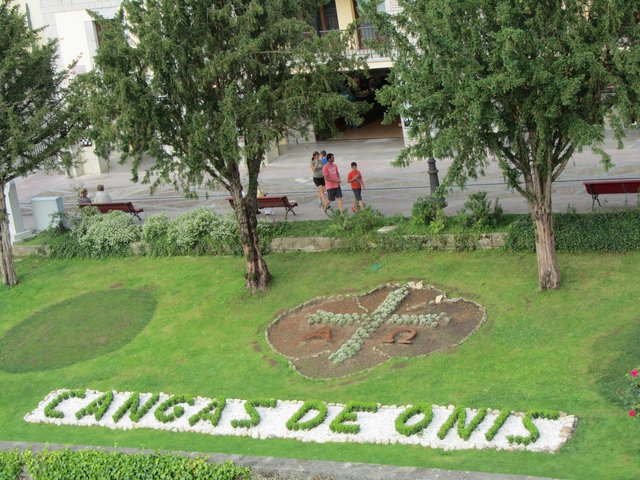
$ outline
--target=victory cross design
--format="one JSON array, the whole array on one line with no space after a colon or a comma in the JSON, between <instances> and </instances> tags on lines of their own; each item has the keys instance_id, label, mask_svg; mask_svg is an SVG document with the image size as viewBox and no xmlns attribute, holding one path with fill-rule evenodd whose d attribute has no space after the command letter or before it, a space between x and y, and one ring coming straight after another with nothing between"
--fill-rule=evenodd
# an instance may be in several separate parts
<instances>
[{"instance_id":1,"label":"victory cross design","mask_svg":"<svg viewBox=\"0 0 640 480\"><path fill-rule=\"evenodd\" d=\"M267 339L274 349L288 358L292 366L303 374L312 378L327 378L341 376L367 369L384 362L393 357L409 357L429 354L435 351L447 349L462 342L479 327L485 317L484 309L479 305L461 298L447 299L443 291L419 282L409 282L405 284L391 284L383 285L361 295L342 295L313 299L279 315L267 329Z\"/></svg>"},{"instance_id":2,"label":"victory cross design","mask_svg":"<svg viewBox=\"0 0 640 480\"><path fill-rule=\"evenodd\" d=\"M397 313L399 307L410 291L408 286L402 286L388 294L384 300L372 314L342 314L319 310L315 313L306 315L309 324L326 323L343 326L352 323L360 323L359 327L349 340L343 344L338 350L329 356L332 363L338 365L357 354L361 349L365 339L371 338L371 335L385 323L393 325L412 325L428 327L437 327L440 322L449 322L449 318L445 312L415 315L407 314L402 315ZM415 338L415 331L411 332Z\"/></svg>"}]
</instances>

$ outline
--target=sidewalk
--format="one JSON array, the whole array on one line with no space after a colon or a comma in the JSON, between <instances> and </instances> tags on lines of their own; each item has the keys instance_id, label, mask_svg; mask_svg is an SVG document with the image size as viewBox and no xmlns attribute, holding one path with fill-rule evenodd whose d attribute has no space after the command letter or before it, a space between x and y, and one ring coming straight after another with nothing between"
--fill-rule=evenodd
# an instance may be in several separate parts
<instances>
[{"instance_id":1,"label":"sidewalk","mask_svg":"<svg viewBox=\"0 0 640 480\"><path fill-rule=\"evenodd\" d=\"M326 218L317 203L317 194L311 178L309 163L313 151L324 149L334 154L342 177L346 178L352 161L357 162L367 187L363 192L364 202L388 216L399 214L408 216L417 197L429 194L429 181L426 161L417 162L403 168L390 166L403 147L402 138L361 140L337 140L284 147L280 157L264 166L259 179L261 190L269 194L284 194L299 203L295 215L289 215L289 220L314 220ZM30 214L30 199L37 196L60 195L64 197L65 209L76 209L76 190L85 186L92 196L98 183L104 184L114 201L131 201L137 206L144 207L146 216L162 213L173 216L199 206L211 207L219 214L228 214L232 211L225 199L228 193L222 189L212 192L198 191L200 199L189 200L169 186L161 187L154 195L150 195L148 185L131 183L129 167L114 162L109 173L98 175L87 175L72 179L60 174L47 174L39 172L17 181L17 190L23 209L25 228L32 228L33 224ZM598 157L589 151L577 154L554 184L553 208L557 213L573 209L579 212L591 211L591 197L586 192L582 184L584 180L614 178L640 178L640 131L629 131L626 140L626 149L618 150L614 139L608 135L604 148L613 158L614 168L605 173ZM496 162L487 167L485 176L470 182L465 190L455 188L447 197L446 213L452 215L461 209L469 192L486 191L490 200L498 198L506 213L528 213L526 203L520 195L507 189ZM606 195L602 200L604 208L637 204L638 200L635 195ZM439 161L437 166L441 180L450 166L451 161ZM345 184L343 189L345 206L350 206L353 200L350 187ZM284 219L284 209L274 209L273 219Z\"/></svg>"}]
</instances>

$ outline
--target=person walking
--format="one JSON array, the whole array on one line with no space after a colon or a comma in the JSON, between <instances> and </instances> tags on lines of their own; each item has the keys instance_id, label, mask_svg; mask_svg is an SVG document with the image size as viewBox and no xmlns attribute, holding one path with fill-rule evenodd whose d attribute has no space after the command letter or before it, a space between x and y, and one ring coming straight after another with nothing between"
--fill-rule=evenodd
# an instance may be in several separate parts
<instances>
[{"instance_id":1,"label":"person walking","mask_svg":"<svg viewBox=\"0 0 640 480\"><path fill-rule=\"evenodd\" d=\"M355 212L364 208L364 201L363 203L361 192L364 188L364 184L361 173L358 169L357 163L352 161L351 166L351 170L348 175L347 182L351 184L351 186L354 196L354 201L352 211Z\"/></svg>"},{"instance_id":2,"label":"person walking","mask_svg":"<svg viewBox=\"0 0 640 480\"><path fill-rule=\"evenodd\" d=\"M320 156L319 152L315 151L312 156L311 161L310 167L312 172L312 178L314 183L317 188L318 198L318 203L325 211L328 204L326 197L326 193L325 182L323 174L323 165Z\"/></svg>"},{"instance_id":3,"label":"person walking","mask_svg":"<svg viewBox=\"0 0 640 480\"><path fill-rule=\"evenodd\" d=\"M327 161L327 153L325 150L321 150L320 152L321 160L323 166L326 165Z\"/></svg>"},{"instance_id":4,"label":"person walking","mask_svg":"<svg viewBox=\"0 0 640 480\"><path fill-rule=\"evenodd\" d=\"M343 206L342 193L340 185L341 184L341 180L337 165L335 165L334 153L327 153L327 162L323 169L323 175L327 191L328 204L323 209L325 212L330 207L330 203L337 199L338 208L340 212L342 212Z\"/></svg>"}]
</instances>

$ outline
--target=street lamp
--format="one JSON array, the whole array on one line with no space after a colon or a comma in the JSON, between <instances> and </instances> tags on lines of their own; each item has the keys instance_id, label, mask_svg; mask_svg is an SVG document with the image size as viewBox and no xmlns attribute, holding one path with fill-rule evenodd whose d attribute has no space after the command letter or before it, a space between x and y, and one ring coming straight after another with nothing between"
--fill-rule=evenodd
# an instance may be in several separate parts
<instances>
[{"instance_id":1,"label":"street lamp","mask_svg":"<svg viewBox=\"0 0 640 480\"><path fill-rule=\"evenodd\" d=\"M436 167L436 159L432 156L428 158L428 169L430 188L430 193L431 197L434 197L439 186L438 170Z\"/></svg>"}]
</instances>

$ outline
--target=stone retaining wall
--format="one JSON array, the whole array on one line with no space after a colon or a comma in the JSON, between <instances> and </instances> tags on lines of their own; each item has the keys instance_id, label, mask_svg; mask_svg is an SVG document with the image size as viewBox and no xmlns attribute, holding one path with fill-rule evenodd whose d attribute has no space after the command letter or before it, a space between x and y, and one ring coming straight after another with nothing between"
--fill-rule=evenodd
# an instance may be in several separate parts
<instances>
[{"instance_id":1,"label":"stone retaining wall","mask_svg":"<svg viewBox=\"0 0 640 480\"><path fill-rule=\"evenodd\" d=\"M488 233L486 234L449 234L434 236L411 236L411 238L421 240L424 247L442 250L456 250L468 248L487 249L499 248L504 246L507 233ZM326 237L280 237L272 240L270 246L272 252L320 252L338 249L342 246L343 240L338 238ZM13 247L14 257L23 257L33 254L47 256L48 250L45 245L23 245L16 243ZM139 244L131 247L136 254L140 254Z\"/></svg>"}]
</instances>

